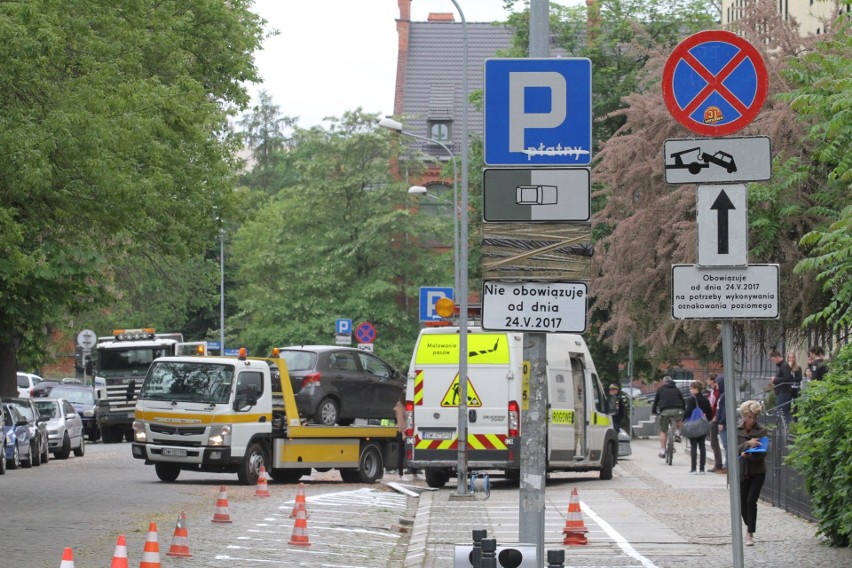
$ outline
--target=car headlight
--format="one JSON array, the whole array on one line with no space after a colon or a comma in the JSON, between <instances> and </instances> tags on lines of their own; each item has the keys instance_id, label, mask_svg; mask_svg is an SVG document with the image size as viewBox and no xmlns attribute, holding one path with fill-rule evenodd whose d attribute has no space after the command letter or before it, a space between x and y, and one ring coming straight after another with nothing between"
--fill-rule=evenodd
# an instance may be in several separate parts
<instances>
[{"instance_id":1,"label":"car headlight","mask_svg":"<svg viewBox=\"0 0 852 568\"><path fill-rule=\"evenodd\" d=\"M138 443L146 443L147 439L147 436L145 427L145 423L137 421L132 422L132 428L134 435L134 441Z\"/></svg>"},{"instance_id":2,"label":"car headlight","mask_svg":"<svg viewBox=\"0 0 852 568\"><path fill-rule=\"evenodd\" d=\"M210 431L208 439L208 446L229 446L231 441L231 425L214 425L210 427Z\"/></svg>"},{"instance_id":3,"label":"car headlight","mask_svg":"<svg viewBox=\"0 0 852 568\"><path fill-rule=\"evenodd\" d=\"M93 409L88 409L83 412L83 416L86 417L91 417L95 416L95 410Z\"/></svg>"}]
</instances>

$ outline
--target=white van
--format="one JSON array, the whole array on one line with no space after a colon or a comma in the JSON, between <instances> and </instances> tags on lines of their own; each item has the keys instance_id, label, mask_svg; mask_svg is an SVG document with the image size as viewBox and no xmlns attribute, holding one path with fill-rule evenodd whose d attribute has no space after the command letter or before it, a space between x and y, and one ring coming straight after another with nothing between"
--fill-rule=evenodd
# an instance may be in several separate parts
<instances>
[{"instance_id":1,"label":"white van","mask_svg":"<svg viewBox=\"0 0 852 568\"><path fill-rule=\"evenodd\" d=\"M546 471L576 471L599 470L601 479L610 479L618 456L618 437L611 424L607 399L585 342L581 336L568 334L547 334L547 393L548 399L546 455ZM523 361L523 334L514 332L493 332L471 327L468 334L468 470L502 470L510 477L518 477L520 470L521 413L527 410L529 364ZM406 459L409 466L424 469L429 487L443 487L456 469L458 456L457 441L459 382L458 370L459 332L458 327L434 327L421 330L411 360L406 393Z\"/></svg>"}]
</instances>

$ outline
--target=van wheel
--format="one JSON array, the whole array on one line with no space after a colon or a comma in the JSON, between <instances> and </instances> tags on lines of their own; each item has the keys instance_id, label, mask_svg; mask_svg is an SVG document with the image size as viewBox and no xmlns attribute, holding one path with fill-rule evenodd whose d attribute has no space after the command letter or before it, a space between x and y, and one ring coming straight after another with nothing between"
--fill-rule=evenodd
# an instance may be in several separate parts
<instances>
[{"instance_id":1,"label":"van wheel","mask_svg":"<svg viewBox=\"0 0 852 568\"><path fill-rule=\"evenodd\" d=\"M160 480L166 482L174 482L178 477L181 471L178 465L167 463L157 463L155 466L155 472Z\"/></svg>"},{"instance_id":2,"label":"van wheel","mask_svg":"<svg viewBox=\"0 0 852 568\"><path fill-rule=\"evenodd\" d=\"M375 445L371 444L364 447L362 451L357 472L358 481L365 484L372 484L378 479L382 477L384 468L380 451Z\"/></svg>"},{"instance_id":3,"label":"van wheel","mask_svg":"<svg viewBox=\"0 0 852 568\"><path fill-rule=\"evenodd\" d=\"M449 478L448 474L444 469L430 468L425 468L425 477L427 485L431 488L441 489L445 486Z\"/></svg>"},{"instance_id":4,"label":"van wheel","mask_svg":"<svg viewBox=\"0 0 852 568\"><path fill-rule=\"evenodd\" d=\"M253 442L248 447L245 455L237 471L240 483L244 485L256 485L259 477L260 467L268 463L264 449L259 443Z\"/></svg>"},{"instance_id":5,"label":"van wheel","mask_svg":"<svg viewBox=\"0 0 852 568\"><path fill-rule=\"evenodd\" d=\"M603 455L599 478L602 480L610 480L613 476L613 469L615 461L615 454L616 450L614 445L611 441L607 445Z\"/></svg>"}]
</instances>

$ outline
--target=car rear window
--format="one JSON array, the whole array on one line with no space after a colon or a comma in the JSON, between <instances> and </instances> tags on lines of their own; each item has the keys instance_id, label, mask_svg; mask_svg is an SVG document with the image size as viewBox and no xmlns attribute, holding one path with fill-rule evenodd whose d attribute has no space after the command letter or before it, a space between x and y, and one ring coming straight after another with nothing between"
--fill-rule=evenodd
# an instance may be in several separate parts
<instances>
[{"instance_id":1,"label":"car rear window","mask_svg":"<svg viewBox=\"0 0 852 568\"><path fill-rule=\"evenodd\" d=\"M17 386L21 388L25 388L29 387L29 383L28 378L26 375L17 374Z\"/></svg>"},{"instance_id":2,"label":"car rear window","mask_svg":"<svg viewBox=\"0 0 852 568\"><path fill-rule=\"evenodd\" d=\"M314 352L309 351L287 350L282 350L280 353L280 357L286 361L288 370L291 371L301 371L314 369L316 364L317 354Z\"/></svg>"},{"instance_id":3,"label":"car rear window","mask_svg":"<svg viewBox=\"0 0 852 568\"><path fill-rule=\"evenodd\" d=\"M93 390L85 389L70 389L57 386L51 392L51 396L55 398L62 398L68 400L69 402L81 404L94 404L94 394Z\"/></svg>"},{"instance_id":4,"label":"car rear window","mask_svg":"<svg viewBox=\"0 0 852 568\"><path fill-rule=\"evenodd\" d=\"M54 419L57 415L57 402L53 401L39 401L35 403L40 415L46 415Z\"/></svg>"}]
</instances>

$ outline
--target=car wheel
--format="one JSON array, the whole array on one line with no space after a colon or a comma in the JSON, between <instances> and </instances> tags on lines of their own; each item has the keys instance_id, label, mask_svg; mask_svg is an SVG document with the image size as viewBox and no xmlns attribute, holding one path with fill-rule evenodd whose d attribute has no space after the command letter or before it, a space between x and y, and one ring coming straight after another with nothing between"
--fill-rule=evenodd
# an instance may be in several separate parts
<instances>
[{"instance_id":1,"label":"car wheel","mask_svg":"<svg viewBox=\"0 0 852 568\"><path fill-rule=\"evenodd\" d=\"M65 460L69 457L71 448L70 447L70 440L66 431L64 435L61 449L54 454L56 458Z\"/></svg>"},{"instance_id":2,"label":"car wheel","mask_svg":"<svg viewBox=\"0 0 852 568\"><path fill-rule=\"evenodd\" d=\"M30 454L30 466L37 467L41 465L41 455L39 449L38 444L34 441L33 445L31 445Z\"/></svg>"},{"instance_id":3,"label":"car wheel","mask_svg":"<svg viewBox=\"0 0 852 568\"><path fill-rule=\"evenodd\" d=\"M181 471L179 466L169 463L157 463L155 466L155 472L160 480L166 482L174 482L178 477Z\"/></svg>"},{"instance_id":4,"label":"car wheel","mask_svg":"<svg viewBox=\"0 0 852 568\"><path fill-rule=\"evenodd\" d=\"M9 461L8 465L9 469L17 469L21 466L20 458L19 449L16 443L13 452L13 457Z\"/></svg>"},{"instance_id":5,"label":"car wheel","mask_svg":"<svg viewBox=\"0 0 852 568\"><path fill-rule=\"evenodd\" d=\"M449 475L443 469L435 468L425 468L425 477L427 484L430 488L440 489L444 487L449 479Z\"/></svg>"},{"instance_id":6,"label":"car wheel","mask_svg":"<svg viewBox=\"0 0 852 568\"><path fill-rule=\"evenodd\" d=\"M79 447L73 450L76 457L81 457L85 455L85 441L83 435L81 434Z\"/></svg>"},{"instance_id":7,"label":"car wheel","mask_svg":"<svg viewBox=\"0 0 852 568\"><path fill-rule=\"evenodd\" d=\"M237 471L239 481L244 485L256 485L259 475L260 467L269 462L263 448L259 443L254 442L249 445L246 451L244 458Z\"/></svg>"},{"instance_id":8,"label":"car wheel","mask_svg":"<svg viewBox=\"0 0 852 568\"><path fill-rule=\"evenodd\" d=\"M0 459L0 475L4 475L6 472L7 466L7 462L5 458L5 440L2 440L4 445L2 459Z\"/></svg>"},{"instance_id":9,"label":"car wheel","mask_svg":"<svg viewBox=\"0 0 852 568\"><path fill-rule=\"evenodd\" d=\"M314 417L314 421L320 424L331 426L335 425L338 421L339 417L339 407L337 402L330 398L324 398L318 406Z\"/></svg>"},{"instance_id":10,"label":"car wheel","mask_svg":"<svg viewBox=\"0 0 852 568\"><path fill-rule=\"evenodd\" d=\"M42 444L41 463L45 464L49 463L49 458L50 454L49 449L49 444L47 440L43 440Z\"/></svg>"}]
</instances>

